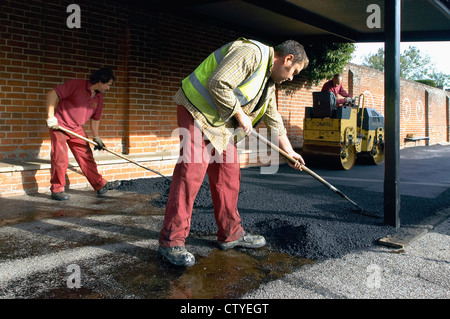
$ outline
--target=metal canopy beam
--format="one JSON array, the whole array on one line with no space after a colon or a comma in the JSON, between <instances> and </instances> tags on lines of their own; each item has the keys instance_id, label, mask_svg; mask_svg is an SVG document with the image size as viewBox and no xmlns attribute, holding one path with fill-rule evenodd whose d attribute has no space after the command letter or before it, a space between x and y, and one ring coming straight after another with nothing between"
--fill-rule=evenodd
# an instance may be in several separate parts
<instances>
[{"instance_id":1,"label":"metal canopy beam","mask_svg":"<svg viewBox=\"0 0 450 319\"><path fill-rule=\"evenodd\" d=\"M385 169L384 192L384 220L385 224L396 227L400 227L400 220L399 216L400 206L399 178L400 140L400 31L401 7L400 0L385 0L385 16L384 20L385 28L385 125L386 129L385 134Z\"/></svg>"},{"instance_id":2,"label":"metal canopy beam","mask_svg":"<svg viewBox=\"0 0 450 319\"><path fill-rule=\"evenodd\" d=\"M443 15L447 17L447 19L450 19L450 4L448 0L429 0L429 2L435 6Z\"/></svg>"},{"instance_id":3,"label":"metal canopy beam","mask_svg":"<svg viewBox=\"0 0 450 319\"><path fill-rule=\"evenodd\" d=\"M401 32L401 42L419 42L440 41L450 41L450 32L447 30L436 30L434 31L405 31ZM379 32L367 34L360 38L359 38L357 42L384 42L385 38L385 32Z\"/></svg>"}]
</instances>

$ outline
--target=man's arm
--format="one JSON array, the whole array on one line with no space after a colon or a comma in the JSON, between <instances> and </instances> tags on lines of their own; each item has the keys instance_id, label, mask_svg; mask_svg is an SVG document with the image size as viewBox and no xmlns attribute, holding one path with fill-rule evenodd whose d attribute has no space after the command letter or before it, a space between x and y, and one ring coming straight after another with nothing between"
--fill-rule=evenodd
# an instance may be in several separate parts
<instances>
[{"instance_id":1,"label":"man's arm","mask_svg":"<svg viewBox=\"0 0 450 319\"><path fill-rule=\"evenodd\" d=\"M279 147L289 155L297 160L302 164L305 165L304 158L303 160L302 156L294 151L290 142L286 134L279 136ZM292 167L296 169L301 170L301 166L298 162L294 164L291 161L287 160L288 164Z\"/></svg>"},{"instance_id":2,"label":"man's arm","mask_svg":"<svg viewBox=\"0 0 450 319\"><path fill-rule=\"evenodd\" d=\"M51 90L47 95L46 105L47 113L47 124L48 128L53 129L58 129L58 122L55 116L54 117L55 111L56 105L57 105L59 98L55 90Z\"/></svg>"},{"instance_id":3,"label":"man's arm","mask_svg":"<svg viewBox=\"0 0 450 319\"><path fill-rule=\"evenodd\" d=\"M98 138L99 136L99 129L100 121L92 120L91 118L90 125L91 129L94 138Z\"/></svg>"},{"instance_id":4,"label":"man's arm","mask_svg":"<svg viewBox=\"0 0 450 319\"><path fill-rule=\"evenodd\" d=\"M336 103L337 105L341 105L345 103L348 99L347 98L352 97L344 90L341 84L338 88L339 89L338 94L339 95L340 95L346 98L339 98L338 99L336 95Z\"/></svg>"},{"instance_id":5,"label":"man's arm","mask_svg":"<svg viewBox=\"0 0 450 319\"><path fill-rule=\"evenodd\" d=\"M273 89L269 100L269 104L266 111L265 115L263 119L266 125L271 131L271 135L278 135L278 145L281 149L304 165L305 163L303 159L299 154L294 151L290 142L287 136L287 133L281 116L277 110L275 91L275 89ZM288 160L288 164L292 167L301 170L301 166L297 163L292 163Z\"/></svg>"},{"instance_id":6,"label":"man's arm","mask_svg":"<svg viewBox=\"0 0 450 319\"><path fill-rule=\"evenodd\" d=\"M55 117L54 116L54 111L56 107L59 98L55 90L51 90L47 95L47 100L46 104L47 112L47 118Z\"/></svg>"},{"instance_id":7,"label":"man's arm","mask_svg":"<svg viewBox=\"0 0 450 319\"><path fill-rule=\"evenodd\" d=\"M243 108L239 108L237 112L236 112L234 116L238 122L239 128L240 126L247 136L252 131L253 127L252 122L248 115L246 115L242 109Z\"/></svg>"},{"instance_id":8,"label":"man's arm","mask_svg":"<svg viewBox=\"0 0 450 319\"><path fill-rule=\"evenodd\" d=\"M99 130L100 120L95 120L91 119L90 124L91 129L93 136L93 141L97 143L97 146L94 147L94 150L102 150L105 146L100 137L99 136Z\"/></svg>"},{"instance_id":9,"label":"man's arm","mask_svg":"<svg viewBox=\"0 0 450 319\"><path fill-rule=\"evenodd\" d=\"M344 97L351 97L351 95L347 93L345 89L341 86L339 91L339 95L340 95Z\"/></svg>"}]
</instances>

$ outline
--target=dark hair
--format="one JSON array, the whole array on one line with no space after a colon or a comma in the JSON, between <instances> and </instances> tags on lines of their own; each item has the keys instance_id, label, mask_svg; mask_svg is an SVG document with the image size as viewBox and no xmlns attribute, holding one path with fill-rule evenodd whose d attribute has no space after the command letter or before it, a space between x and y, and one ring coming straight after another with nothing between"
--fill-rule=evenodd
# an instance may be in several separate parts
<instances>
[{"instance_id":1,"label":"dark hair","mask_svg":"<svg viewBox=\"0 0 450 319\"><path fill-rule=\"evenodd\" d=\"M111 79L114 80L116 79L111 69L107 68L102 68L95 71L91 74L91 75L89 80L91 84L95 84L99 82L106 83L108 83Z\"/></svg>"},{"instance_id":2,"label":"dark hair","mask_svg":"<svg viewBox=\"0 0 450 319\"><path fill-rule=\"evenodd\" d=\"M305 62L304 63L304 67L306 68L309 63L309 60L304 49L303 45L300 44L296 41L292 40L288 40L274 47L274 51L279 55L284 57L289 54L292 54L294 57L293 63Z\"/></svg>"}]
</instances>

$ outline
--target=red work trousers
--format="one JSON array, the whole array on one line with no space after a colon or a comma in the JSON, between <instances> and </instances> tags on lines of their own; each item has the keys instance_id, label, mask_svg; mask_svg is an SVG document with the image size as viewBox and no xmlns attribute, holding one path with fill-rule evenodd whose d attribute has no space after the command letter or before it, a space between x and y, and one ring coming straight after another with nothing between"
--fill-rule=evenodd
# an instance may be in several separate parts
<instances>
[{"instance_id":1,"label":"red work trousers","mask_svg":"<svg viewBox=\"0 0 450 319\"><path fill-rule=\"evenodd\" d=\"M68 145L70 149L83 173L95 191L101 189L107 182L99 173L97 167L91 148L89 147L89 143L79 138L58 130L54 130L50 129L51 143L51 192L56 193L64 191L64 188L66 184L65 175L66 174L69 162L68 157ZM87 136L82 127L72 131L87 138Z\"/></svg>"},{"instance_id":2,"label":"red work trousers","mask_svg":"<svg viewBox=\"0 0 450 319\"><path fill-rule=\"evenodd\" d=\"M160 233L159 244L163 247L185 246L185 240L189 234L194 201L207 172L209 178L210 188L214 209L214 216L218 228L217 235L218 241L225 242L237 240L243 236L244 231L241 225L241 219L237 207L240 182L240 167L235 143L230 143L226 151L218 156L209 141L204 139L200 128L195 124L192 116L184 106L179 105L177 112L178 123L180 130L180 157L174 170L166 209L164 222Z\"/></svg>"}]
</instances>

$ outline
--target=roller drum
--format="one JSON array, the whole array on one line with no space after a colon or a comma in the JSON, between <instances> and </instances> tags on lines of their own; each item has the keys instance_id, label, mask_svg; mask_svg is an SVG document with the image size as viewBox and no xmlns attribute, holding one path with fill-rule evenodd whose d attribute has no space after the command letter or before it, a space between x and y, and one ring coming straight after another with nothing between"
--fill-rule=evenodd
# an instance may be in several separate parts
<instances>
[{"instance_id":1,"label":"roller drum","mask_svg":"<svg viewBox=\"0 0 450 319\"><path fill-rule=\"evenodd\" d=\"M314 164L319 164L324 165L328 167L340 169L349 170L353 167L356 161L356 152L354 146L344 146L333 144L310 144L305 142L303 146L302 155L307 163Z\"/></svg>"}]
</instances>

